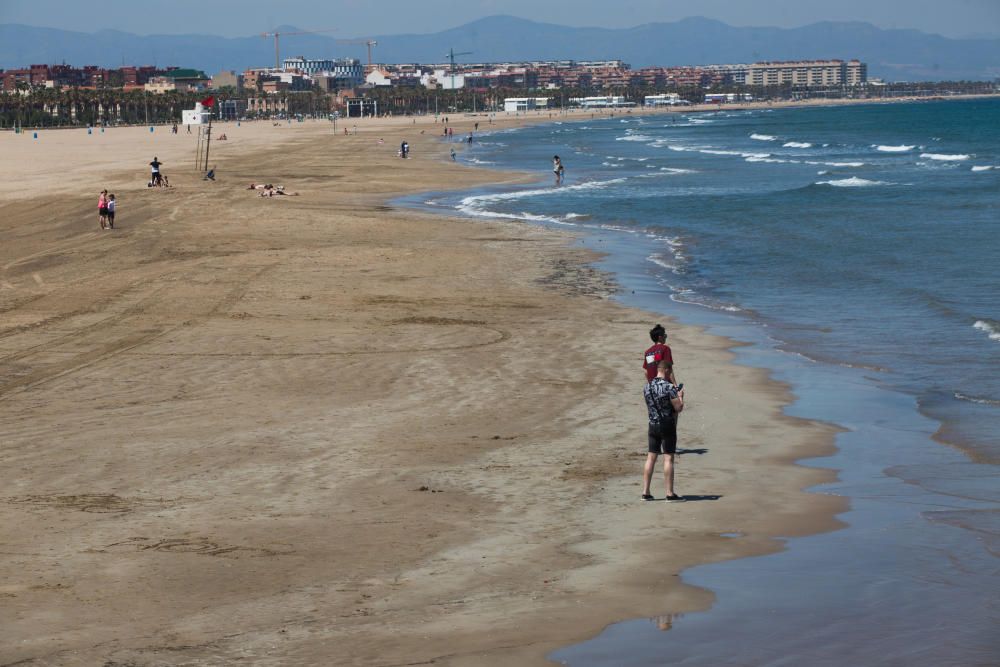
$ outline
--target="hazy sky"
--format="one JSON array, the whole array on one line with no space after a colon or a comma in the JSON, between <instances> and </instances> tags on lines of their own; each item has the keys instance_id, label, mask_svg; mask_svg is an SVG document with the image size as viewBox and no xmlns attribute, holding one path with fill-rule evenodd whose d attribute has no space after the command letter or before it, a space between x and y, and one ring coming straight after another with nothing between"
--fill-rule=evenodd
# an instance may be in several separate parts
<instances>
[{"instance_id":1,"label":"hazy sky","mask_svg":"<svg viewBox=\"0 0 1000 667\"><path fill-rule=\"evenodd\" d=\"M0 0L0 23L17 23L92 32L104 27L142 34L189 33L248 36L285 23L305 28L337 28L330 36L343 38L405 33L431 33L489 15L508 14L539 21L574 26L626 27L654 21L671 21L690 16L707 16L738 26L769 26L792 27L825 20L869 22L884 28L911 28L953 37L1000 35L1000 0L703 0L685 2L666 0L363 0L297 0L293 2L246 0L163 0L153 3L136 0L105 0L95 3L61 0Z\"/></svg>"}]
</instances>

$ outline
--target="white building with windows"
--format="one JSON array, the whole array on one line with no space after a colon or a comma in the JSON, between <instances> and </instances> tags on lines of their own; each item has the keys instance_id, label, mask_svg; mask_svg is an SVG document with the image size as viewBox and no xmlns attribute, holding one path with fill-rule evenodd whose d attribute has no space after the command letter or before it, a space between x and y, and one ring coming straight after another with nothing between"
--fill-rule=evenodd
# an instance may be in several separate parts
<instances>
[{"instance_id":1,"label":"white building with windows","mask_svg":"<svg viewBox=\"0 0 1000 667\"><path fill-rule=\"evenodd\" d=\"M504 98L504 112L517 112L544 109L548 108L550 100L549 98Z\"/></svg>"}]
</instances>

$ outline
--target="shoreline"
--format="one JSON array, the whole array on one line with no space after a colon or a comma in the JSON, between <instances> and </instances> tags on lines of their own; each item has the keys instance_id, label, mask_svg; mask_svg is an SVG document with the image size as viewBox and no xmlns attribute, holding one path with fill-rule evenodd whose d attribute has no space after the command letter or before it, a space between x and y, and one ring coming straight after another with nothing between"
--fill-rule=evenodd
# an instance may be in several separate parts
<instances>
[{"instance_id":1,"label":"shoreline","mask_svg":"<svg viewBox=\"0 0 1000 667\"><path fill-rule=\"evenodd\" d=\"M340 163L326 160L314 137L251 153L257 174L268 168L304 196L282 201L248 199L237 184L251 174L236 155L219 160L226 190L175 175L173 191L128 192L146 229L134 228L117 254L133 294L103 291L104 306L155 332L128 349L163 350L129 359L104 356L50 379L78 398L94 380L72 382L75 374L117 372L123 380L104 379L102 395L117 405L142 365L173 359L151 392L221 444L191 451L181 435L146 435L160 463L207 481L195 463L221 468L218 498L138 465L135 482L96 446L106 430L61 395L46 394L45 359L31 358L15 330L5 344L43 382L23 383L0 400L24 400L11 451L45 493L28 493L22 477L5 496L5 522L42 521L65 559L80 568L93 557L66 550L67 538L89 542L61 520L51 504L88 479L129 508L116 516L142 534L186 516L191 527L213 525L230 540L198 538L239 555L253 536L267 559L217 557L236 573L206 564L214 558L172 552L170 536L151 567L144 542L121 542L84 553L111 553L122 568L153 567L121 580L82 575L71 603L16 585L3 591L18 612L6 627L28 629L33 609L75 608L106 622L141 607L125 633L100 632L115 648L73 640L65 627L42 625L67 657L158 658L181 655L196 665L247 653L261 657L279 640L288 659L319 661L336 645L356 661L421 656L450 664L544 664L547 652L592 635L614 620L706 607L711 595L671 578L688 566L780 550L776 537L833 530L846 501L799 490L835 478L834 472L794 464L830 451L836 428L780 414L793 396L763 370L732 365L732 342L677 323L669 327L686 384L713 389L686 420L682 445L746 442L747 425L773 444L759 449L735 446L713 463L681 464L681 491L720 496L719 500L656 508L635 501L640 462L633 454L644 420L632 366L651 314L606 300L613 286L588 264L595 255L569 246L571 235L509 222L497 223L385 210L396 193L467 187L525 175L449 166L446 144L409 137L409 123L365 126L420 149L414 166L393 159L394 141L376 148L353 136ZM389 377L394 368L367 339L379 327L414 329L435 346L410 350L400 386L421 388L397 418L371 417L386 383L348 381L348 373ZM84 424L79 445L104 464L104 471L66 471L64 446L34 454L38 436L65 420L30 398L39 392L62 404ZM136 591L155 573L198 600L202 613L155 585L174 621L168 621L141 604L102 604L95 584ZM569 402L558 358L565 330L590 323L590 341L574 342L575 351L594 363L593 376ZM356 438L406 445L408 471L381 470L392 486L364 474L378 448L363 457ZM333 438L345 461L302 452L260 432L277 429L311 452L325 439L321 424L331 405L350 435ZM56 302L30 313L9 302L24 329L51 339L47 319L70 304L39 284L27 303ZM338 507L339 524L358 511L362 526L381 525L379 535L346 551L328 549L355 534L321 520L322 507ZM204 284L223 299L209 308L157 296L180 289L168 275L179 262L187 284ZM303 500L294 500L287 483L272 485L296 470L348 480L330 491L312 485ZM54 245L41 238L29 259L4 257L5 279L20 287ZM224 403L194 385L200 408L175 389L206 373L225 387L240 378L257 391L223 389ZM773 502L739 504L751 492L747 470L767 471L783 481ZM196 566L227 582L222 599L214 602L183 573ZM471 390L506 410L450 415L450 405ZM237 508L250 482L277 513L269 522ZM181 192L201 211L225 201L210 232L186 221ZM104 413L116 432L139 417L162 420L144 395L134 414ZM288 205L296 214L270 213L293 231L289 239L258 219L257 205ZM469 362L502 369L497 388L478 389ZM666 545L675 549L670 569L649 590L649 571ZM251 354L228 369L210 360L236 346ZM292 371L303 353L323 381L317 386ZM232 448L270 439L281 452L275 460L257 445L241 456ZM262 370L300 405L253 382ZM301 540L302 527L321 532L324 540L282 547L274 542ZM726 424L710 408L749 402ZM282 583L264 596L250 584L263 574ZM422 442L412 442L412 422L433 416ZM122 530L96 517L88 527L110 537ZM329 341L309 324L328 310L322 326L340 332ZM64 322L86 340L85 311ZM50 579L23 558L3 563L9 581L15 564ZM335 389L345 381L364 396L362 405ZM254 418L261 394L281 407ZM168 507L142 509L157 492L173 500ZM290 346L284 357L262 362L262 351ZM14 231L24 219L15 209L0 234ZM366 183L364 193L335 190L346 181ZM321 561L331 559L352 576L325 571ZM142 263L151 249L158 253L157 274ZM467 349L457 361L432 350ZM738 527L745 537L736 542L718 535ZM348 346L334 357L321 356L330 344ZM261 346L247 337L247 329L274 342ZM72 218L84 209L48 204ZM324 240L331 219L341 243ZM594 417L581 424L571 416L581 408ZM461 347L470 334L486 349ZM323 285L340 285L350 297L338 296ZM314 396L325 389L332 398L320 406ZM257 627L226 641L228 630ZM746 400L745 382L762 390ZM232 419L236 416L255 424L250 432ZM268 477L253 473L263 456ZM193 321L191 334L173 323ZM53 480L45 466L64 471ZM235 512L227 523L211 517ZM269 563L294 560L292 569ZM214 252L197 257L207 242ZM133 450L119 441L118 455Z\"/></svg>"}]
</instances>

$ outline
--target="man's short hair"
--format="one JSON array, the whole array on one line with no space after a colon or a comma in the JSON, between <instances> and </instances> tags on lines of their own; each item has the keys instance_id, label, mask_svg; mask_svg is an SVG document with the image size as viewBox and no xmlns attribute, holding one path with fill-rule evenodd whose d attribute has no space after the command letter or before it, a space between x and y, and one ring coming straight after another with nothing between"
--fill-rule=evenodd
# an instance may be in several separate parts
<instances>
[{"instance_id":1,"label":"man's short hair","mask_svg":"<svg viewBox=\"0 0 1000 667\"><path fill-rule=\"evenodd\" d=\"M667 336L665 328L660 324L658 324L652 328L649 333L650 337L653 342L658 342L662 339L665 339Z\"/></svg>"}]
</instances>

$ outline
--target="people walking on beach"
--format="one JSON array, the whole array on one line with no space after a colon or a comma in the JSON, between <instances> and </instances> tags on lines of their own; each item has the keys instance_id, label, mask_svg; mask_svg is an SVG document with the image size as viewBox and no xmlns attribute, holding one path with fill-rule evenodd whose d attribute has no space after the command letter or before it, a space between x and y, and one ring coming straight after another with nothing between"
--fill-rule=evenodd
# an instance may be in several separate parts
<instances>
[{"instance_id":1,"label":"people walking on beach","mask_svg":"<svg viewBox=\"0 0 1000 667\"><path fill-rule=\"evenodd\" d=\"M473 141L473 134L471 131L468 135L467 139L467 143L471 145Z\"/></svg>"},{"instance_id":2,"label":"people walking on beach","mask_svg":"<svg viewBox=\"0 0 1000 667\"><path fill-rule=\"evenodd\" d=\"M107 215L108 229L114 229L114 225L116 206L116 199L115 194L109 194L107 204Z\"/></svg>"},{"instance_id":3,"label":"people walking on beach","mask_svg":"<svg viewBox=\"0 0 1000 667\"><path fill-rule=\"evenodd\" d=\"M452 147L450 150L450 154L452 161L456 161L457 157L456 150Z\"/></svg>"},{"instance_id":4,"label":"people walking on beach","mask_svg":"<svg viewBox=\"0 0 1000 667\"><path fill-rule=\"evenodd\" d=\"M160 186L162 185L162 179L160 171L160 167L162 164L155 155L153 160L150 164L151 168L151 179L150 181L151 185Z\"/></svg>"},{"instance_id":5,"label":"people walking on beach","mask_svg":"<svg viewBox=\"0 0 1000 667\"><path fill-rule=\"evenodd\" d=\"M676 378L674 374L671 348L666 344L667 332L661 324L657 324L650 330L649 335L653 343L644 353L643 367L647 384L657 376L657 364L661 361L665 361L668 369L667 378L672 384L676 384Z\"/></svg>"},{"instance_id":6,"label":"people walking on beach","mask_svg":"<svg viewBox=\"0 0 1000 667\"><path fill-rule=\"evenodd\" d=\"M107 215L107 190L102 190L99 196L98 206L99 214L99 221L101 229L106 229Z\"/></svg>"},{"instance_id":7,"label":"people walking on beach","mask_svg":"<svg viewBox=\"0 0 1000 667\"><path fill-rule=\"evenodd\" d=\"M676 493L674 486L674 467L677 443L677 415L684 409L684 394L683 385L675 386L667 378L669 364L665 359L656 363L656 376L644 386L643 393L648 413L648 449L647 458L644 466L642 500L647 501L654 500L650 487L657 460L660 455L664 456L663 468L667 502L682 501L684 498Z\"/></svg>"},{"instance_id":8,"label":"people walking on beach","mask_svg":"<svg viewBox=\"0 0 1000 667\"><path fill-rule=\"evenodd\" d=\"M404 159L408 158L409 149L409 145L407 141L402 141L400 149L400 157Z\"/></svg>"},{"instance_id":9,"label":"people walking on beach","mask_svg":"<svg viewBox=\"0 0 1000 667\"><path fill-rule=\"evenodd\" d=\"M555 177L555 183L558 185L563 182L564 172L564 166L559 156L556 154L553 158L553 170Z\"/></svg>"}]
</instances>

